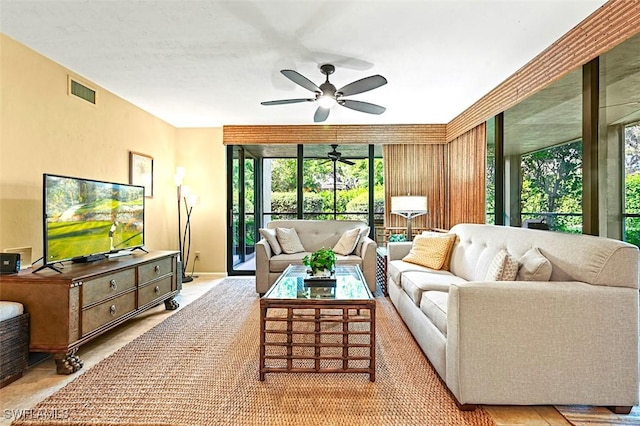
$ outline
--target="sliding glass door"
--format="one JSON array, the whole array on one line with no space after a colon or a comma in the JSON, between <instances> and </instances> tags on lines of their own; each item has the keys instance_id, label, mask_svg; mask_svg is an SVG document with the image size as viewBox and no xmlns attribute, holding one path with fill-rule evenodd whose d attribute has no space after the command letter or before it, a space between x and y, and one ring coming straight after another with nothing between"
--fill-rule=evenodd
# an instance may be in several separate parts
<instances>
[{"instance_id":1,"label":"sliding glass door","mask_svg":"<svg viewBox=\"0 0 640 426\"><path fill-rule=\"evenodd\" d=\"M237 275L252 274L255 269L254 255L257 231L256 214L260 191L257 180L259 164L257 159L240 146L229 146L227 154L227 166L229 187L227 197L229 201L228 224L229 235L227 243L227 270L230 275Z\"/></svg>"}]
</instances>

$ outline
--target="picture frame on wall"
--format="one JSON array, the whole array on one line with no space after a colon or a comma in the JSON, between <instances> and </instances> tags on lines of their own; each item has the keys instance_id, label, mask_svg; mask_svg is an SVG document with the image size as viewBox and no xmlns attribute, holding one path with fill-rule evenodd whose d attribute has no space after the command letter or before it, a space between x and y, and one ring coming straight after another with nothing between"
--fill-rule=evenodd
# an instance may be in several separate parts
<instances>
[{"instance_id":1,"label":"picture frame on wall","mask_svg":"<svg viewBox=\"0 0 640 426\"><path fill-rule=\"evenodd\" d=\"M140 153L130 151L129 160L129 176L130 184L144 186L145 190L145 197L153 197L153 157Z\"/></svg>"}]
</instances>

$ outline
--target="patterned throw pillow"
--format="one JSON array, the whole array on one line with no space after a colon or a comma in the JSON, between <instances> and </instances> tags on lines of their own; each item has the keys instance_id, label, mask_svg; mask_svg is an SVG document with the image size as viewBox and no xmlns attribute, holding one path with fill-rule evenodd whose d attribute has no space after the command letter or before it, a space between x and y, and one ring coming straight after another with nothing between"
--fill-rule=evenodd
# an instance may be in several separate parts
<instances>
[{"instance_id":1,"label":"patterned throw pillow","mask_svg":"<svg viewBox=\"0 0 640 426\"><path fill-rule=\"evenodd\" d=\"M514 281L517 275L519 266L519 262L504 249L501 249L496 255L492 261L485 277L485 281Z\"/></svg>"},{"instance_id":2,"label":"patterned throw pillow","mask_svg":"<svg viewBox=\"0 0 640 426\"><path fill-rule=\"evenodd\" d=\"M456 241L459 241L459 238L455 234L439 232L435 231L423 231L421 235L429 237L441 237L454 238L454 246ZM449 252L444 264L441 269L444 270L450 270L450 265L451 257L453 250L452 248Z\"/></svg>"},{"instance_id":3,"label":"patterned throw pillow","mask_svg":"<svg viewBox=\"0 0 640 426\"><path fill-rule=\"evenodd\" d=\"M521 265L517 275L517 280L526 281L549 281L552 273L552 264L547 258L542 255L538 248L533 247L527 251L519 261Z\"/></svg>"},{"instance_id":4,"label":"patterned throw pillow","mask_svg":"<svg viewBox=\"0 0 640 426\"><path fill-rule=\"evenodd\" d=\"M295 228L276 228L276 236L282 250L285 254L291 254L295 253L304 252L305 250L301 243Z\"/></svg>"},{"instance_id":5,"label":"patterned throw pillow","mask_svg":"<svg viewBox=\"0 0 640 426\"><path fill-rule=\"evenodd\" d=\"M344 233L336 244L333 248L333 250L336 254L345 255L345 256L351 254L355 249L358 242L359 237L360 233L360 228L354 228L349 230Z\"/></svg>"},{"instance_id":6,"label":"patterned throw pillow","mask_svg":"<svg viewBox=\"0 0 640 426\"><path fill-rule=\"evenodd\" d=\"M450 255L450 252L456 237L455 233L444 236L430 237L420 235L415 237L412 247L408 255L401 260L411 263L417 264L428 268L437 270L442 269Z\"/></svg>"},{"instance_id":7,"label":"patterned throw pillow","mask_svg":"<svg viewBox=\"0 0 640 426\"><path fill-rule=\"evenodd\" d=\"M282 253L282 250L278 242L275 229L260 228L259 231L260 235L267 241L271 248L274 255L278 255Z\"/></svg>"}]
</instances>

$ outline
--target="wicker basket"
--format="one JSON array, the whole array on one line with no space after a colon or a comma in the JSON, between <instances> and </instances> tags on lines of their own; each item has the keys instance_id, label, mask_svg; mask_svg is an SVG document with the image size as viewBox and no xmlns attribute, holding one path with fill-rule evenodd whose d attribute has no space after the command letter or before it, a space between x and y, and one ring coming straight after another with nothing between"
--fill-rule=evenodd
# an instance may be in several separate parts
<instances>
[{"instance_id":1,"label":"wicker basket","mask_svg":"<svg viewBox=\"0 0 640 426\"><path fill-rule=\"evenodd\" d=\"M29 312L0 322L0 388L21 377L27 366L29 351Z\"/></svg>"}]
</instances>

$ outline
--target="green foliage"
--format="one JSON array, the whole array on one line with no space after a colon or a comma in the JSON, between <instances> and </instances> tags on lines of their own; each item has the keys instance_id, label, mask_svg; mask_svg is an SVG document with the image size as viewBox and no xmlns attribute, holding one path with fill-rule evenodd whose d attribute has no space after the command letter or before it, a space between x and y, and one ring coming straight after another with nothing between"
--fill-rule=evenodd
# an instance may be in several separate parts
<instances>
[{"instance_id":1,"label":"green foliage","mask_svg":"<svg viewBox=\"0 0 640 426\"><path fill-rule=\"evenodd\" d=\"M542 213L569 213L569 215L561 214L549 214L545 217L551 229L564 232L580 233L582 228L581 208L582 190L582 141L577 141L571 143L559 145L522 156L522 167L523 179L521 195L521 208L523 221L529 217L537 217ZM527 213L536 213L528 216Z\"/></svg>"},{"instance_id":2,"label":"green foliage","mask_svg":"<svg viewBox=\"0 0 640 426\"><path fill-rule=\"evenodd\" d=\"M406 240L406 236L403 234L391 234L389 237L388 241L391 242L405 242Z\"/></svg>"},{"instance_id":3,"label":"green foliage","mask_svg":"<svg viewBox=\"0 0 640 426\"><path fill-rule=\"evenodd\" d=\"M308 267L312 269L313 273L315 274L320 271L326 270L333 271L336 261L336 257L334 251L330 249L322 248L315 252L310 255L306 255L302 260L303 264Z\"/></svg>"}]
</instances>

